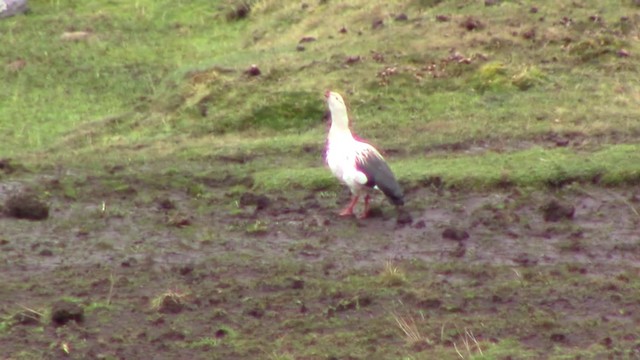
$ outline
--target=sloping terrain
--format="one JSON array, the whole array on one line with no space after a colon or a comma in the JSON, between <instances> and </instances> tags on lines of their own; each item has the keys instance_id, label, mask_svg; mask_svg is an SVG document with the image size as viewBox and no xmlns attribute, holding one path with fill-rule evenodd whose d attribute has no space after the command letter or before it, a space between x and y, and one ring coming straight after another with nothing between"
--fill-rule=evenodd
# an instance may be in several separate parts
<instances>
[{"instance_id":1,"label":"sloping terrain","mask_svg":"<svg viewBox=\"0 0 640 360\"><path fill-rule=\"evenodd\" d=\"M640 358L639 315L640 208L637 49L640 8L633 2L524 3L508 1L402 1L214 2L202 1L32 2L30 13L0 20L3 39L0 100L0 358L15 359L179 359L407 359ZM327 88L341 92L349 103L355 131L381 148L406 191L408 203L400 214L380 196L370 219L342 218L336 215L349 196L324 167L322 157L327 122L322 94Z\"/></svg>"}]
</instances>

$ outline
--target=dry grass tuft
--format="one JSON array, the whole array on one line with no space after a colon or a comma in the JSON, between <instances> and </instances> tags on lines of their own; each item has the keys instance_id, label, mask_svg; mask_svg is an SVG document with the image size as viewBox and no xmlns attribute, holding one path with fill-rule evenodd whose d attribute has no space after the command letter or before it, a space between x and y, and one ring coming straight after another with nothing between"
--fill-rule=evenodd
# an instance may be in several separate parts
<instances>
[{"instance_id":1,"label":"dry grass tuft","mask_svg":"<svg viewBox=\"0 0 640 360\"><path fill-rule=\"evenodd\" d=\"M380 275L382 283L388 286L399 286L405 284L407 281L405 273L398 267L394 265L388 260L385 264L384 268Z\"/></svg>"}]
</instances>

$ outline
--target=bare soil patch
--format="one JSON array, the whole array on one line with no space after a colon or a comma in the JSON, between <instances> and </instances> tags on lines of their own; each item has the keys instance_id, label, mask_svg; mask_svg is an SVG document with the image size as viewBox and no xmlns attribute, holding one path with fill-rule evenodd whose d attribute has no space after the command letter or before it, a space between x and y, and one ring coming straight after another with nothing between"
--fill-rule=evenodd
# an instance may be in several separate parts
<instances>
[{"instance_id":1,"label":"bare soil patch","mask_svg":"<svg viewBox=\"0 0 640 360\"><path fill-rule=\"evenodd\" d=\"M593 348L594 354L637 356L638 284L640 203L637 189L570 186L556 191L506 189L479 193L422 187L409 191L407 210L414 222L398 223L396 213L381 197L372 219L341 218L335 214L348 194L290 192L286 194L233 193L226 187L213 187L208 198L193 197L183 190L145 188L135 183L126 195L104 191L95 180L83 192L100 194L100 198L80 195L74 200L53 192L49 219L37 222L6 217L0 218L0 297L0 347L8 358L148 358L264 358L265 354L303 354L305 358L376 358L432 351L434 346L451 350L462 334L454 331L438 334L446 323L473 328L478 341L495 344L508 339L544 358L554 349ZM431 320L420 324L430 339L429 346L411 346L397 328L390 313L399 311L405 314L420 311ZM330 344L344 336L355 342L338 350ZM383 276L385 264L394 264L400 271ZM181 227L171 220L180 216L190 220ZM20 187L3 184L4 192ZM314 347L327 353L312 352Z\"/></svg>"}]
</instances>

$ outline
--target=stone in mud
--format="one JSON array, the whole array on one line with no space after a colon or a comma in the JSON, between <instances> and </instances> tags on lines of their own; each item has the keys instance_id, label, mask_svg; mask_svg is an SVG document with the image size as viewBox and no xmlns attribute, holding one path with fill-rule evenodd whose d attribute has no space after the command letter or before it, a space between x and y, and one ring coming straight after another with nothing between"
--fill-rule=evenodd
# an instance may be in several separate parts
<instances>
[{"instance_id":1,"label":"stone in mud","mask_svg":"<svg viewBox=\"0 0 640 360\"><path fill-rule=\"evenodd\" d=\"M564 219L570 219L574 218L575 208L573 205L566 203L553 199L541 207L541 211L542 211L545 222L557 222Z\"/></svg>"},{"instance_id":2,"label":"stone in mud","mask_svg":"<svg viewBox=\"0 0 640 360\"><path fill-rule=\"evenodd\" d=\"M21 219L36 220L43 220L49 217L49 206L41 200L36 194L26 192L24 193L20 193L12 196L7 199L4 206L4 211L8 216Z\"/></svg>"},{"instance_id":3,"label":"stone in mud","mask_svg":"<svg viewBox=\"0 0 640 360\"><path fill-rule=\"evenodd\" d=\"M51 314L51 319L54 325L59 326L65 325L67 323L72 320L78 323L82 322L84 319L84 311L83 307L76 303L66 300L60 300L53 304Z\"/></svg>"}]
</instances>

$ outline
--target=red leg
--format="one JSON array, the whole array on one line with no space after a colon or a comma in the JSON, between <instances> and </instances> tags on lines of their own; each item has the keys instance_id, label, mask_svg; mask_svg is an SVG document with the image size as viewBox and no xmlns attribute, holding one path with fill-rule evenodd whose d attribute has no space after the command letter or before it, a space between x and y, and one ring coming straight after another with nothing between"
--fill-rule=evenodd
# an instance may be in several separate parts
<instances>
[{"instance_id":1,"label":"red leg","mask_svg":"<svg viewBox=\"0 0 640 360\"><path fill-rule=\"evenodd\" d=\"M366 196L365 194L364 205L364 209L362 214L359 218L364 219L368 217L370 208L369 207L370 196L367 194Z\"/></svg>"},{"instance_id":2,"label":"red leg","mask_svg":"<svg viewBox=\"0 0 640 360\"><path fill-rule=\"evenodd\" d=\"M354 197L353 195L351 202L338 214L341 216L349 216L353 215L353 209L357 202L359 198L359 196L355 195Z\"/></svg>"}]
</instances>

